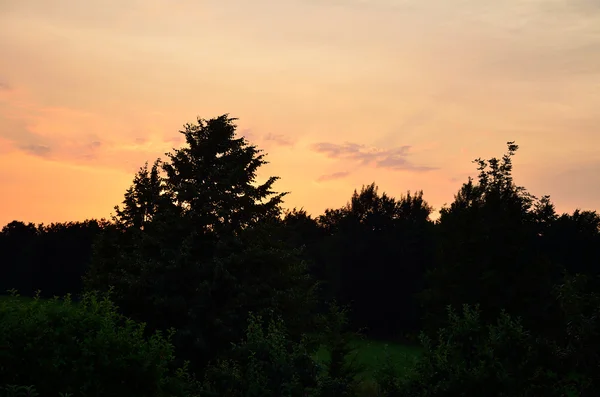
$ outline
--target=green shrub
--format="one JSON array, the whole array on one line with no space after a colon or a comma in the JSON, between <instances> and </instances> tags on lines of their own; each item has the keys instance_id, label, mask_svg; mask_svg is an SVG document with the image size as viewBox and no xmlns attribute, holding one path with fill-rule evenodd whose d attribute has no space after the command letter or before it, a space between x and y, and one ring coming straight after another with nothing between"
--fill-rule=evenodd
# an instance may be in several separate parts
<instances>
[{"instance_id":1,"label":"green shrub","mask_svg":"<svg viewBox=\"0 0 600 397\"><path fill-rule=\"evenodd\" d=\"M316 364L307 348L304 340L297 342L292 341L288 338L283 321L273 319L266 324L260 316L250 315L249 323L245 339L240 343L234 345L229 358L220 360L215 365L209 366L205 374L204 389L204 396L227 397L304 397L308 395L314 395L317 391L320 368Z\"/></svg>"},{"instance_id":2,"label":"green shrub","mask_svg":"<svg viewBox=\"0 0 600 397\"><path fill-rule=\"evenodd\" d=\"M321 374L319 384L319 391L320 395L330 397L352 396L356 395L359 384L363 381L359 376L366 368L356 361L357 353L358 349L351 342L360 336L356 333L348 331L348 317L349 307L339 307L335 301L329 305L329 310L326 314L319 316L319 326L322 331L320 337L321 346L329 352L329 356L325 363L324 373Z\"/></svg>"},{"instance_id":3,"label":"green shrub","mask_svg":"<svg viewBox=\"0 0 600 397\"><path fill-rule=\"evenodd\" d=\"M557 287L558 300L564 315L565 326L563 338L555 342L557 361L561 368L566 384L571 388L572 394L583 397L592 396L597 396L600 385L600 295L598 289L600 278L587 276L579 275L565 277L564 283Z\"/></svg>"},{"instance_id":4,"label":"green shrub","mask_svg":"<svg viewBox=\"0 0 600 397\"><path fill-rule=\"evenodd\" d=\"M29 386L5 385L7 386L0 387L0 397L35 397L39 396L34 386ZM58 397L63 397L70 396L67 394L66 396L62 394Z\"/></svg>"},{"instance_id":5,"label":"green shrub","mask_svg":"<svg viewBox=\"0 0 600 397\"><path fill-rule=\"evenodd\" d=\"M422 397L437 396L492 397L559 396L563 395L559 385L560 379L545 367L546 344L539 341L523 328L519 321L513 319L506 313L501 314L496 324L486 326L480 319L479 310L465 305L461 316L448 308L449 326L439 330L436 342L422 334L421 341L426 350L414 369L401 379L393 377L388 369L379 375L381 393L386 396Z\"/></svg>"},{"instance_id":6,"label":"green shrub","mask_svg":"<svg viewBox=\"0 0 600 397\"><path fill-rule=\"evenodd\" d=\"M92 293L87 293L75 304L68 295L63 299L43 300L38 297L29 301L24 301L15 296L0 300L0 386L15 385L32 385L40 395L50 397L62 395L85 396L150 396L154 397L175 394L181 383L169 374L169 365L173 359L173 348L168 337L156 333L148 338L144 337L144 324L138 324L119 315L108 296L100 297Z\"/></svg>"},{"instance_id":7,"label":"green shrub","mask_svg":"<svg viewBox=\"0 0 600 397\"><path fill-rule=\"evenodd\" d=\"M403 386L402 384L403 378L398 375L398 368L389 351L389 348L386 346L383 358L374 372L374 377L377 387L378 395L383 395L387 397L396 397L402 395Z\"/></svg>"}]
</instances>

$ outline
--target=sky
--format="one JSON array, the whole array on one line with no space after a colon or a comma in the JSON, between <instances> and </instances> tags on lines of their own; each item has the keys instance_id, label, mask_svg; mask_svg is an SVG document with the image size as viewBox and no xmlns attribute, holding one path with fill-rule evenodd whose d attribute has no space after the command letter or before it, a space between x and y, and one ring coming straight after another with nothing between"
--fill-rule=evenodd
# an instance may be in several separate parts
<instances>
[{"instance_id":1,"label":"sky","mask_svg":"<svg viewBox=\"0 0 600 397\"><path fill-rule=\"evenodd\" d=\"M477 173L472 159L502 156L509 140L521 146L515 158L515 181L537 196L549 194L560 212L600 208L600 2L596 0L56 0L0 0L0 226L15 219L37 223L108 217L122 198L138 167L183 144L179 132L184 124L228 113L238 119L238 132L267 153L269 164L262 169L259 177L280 176L276 189L290 192L285 207L302 207L314 215L345 205L355 188L375 182L383 192L398 197L408 191L421 190L435 209L450 203L463 182Z\"/></svg>"}]
</instances>

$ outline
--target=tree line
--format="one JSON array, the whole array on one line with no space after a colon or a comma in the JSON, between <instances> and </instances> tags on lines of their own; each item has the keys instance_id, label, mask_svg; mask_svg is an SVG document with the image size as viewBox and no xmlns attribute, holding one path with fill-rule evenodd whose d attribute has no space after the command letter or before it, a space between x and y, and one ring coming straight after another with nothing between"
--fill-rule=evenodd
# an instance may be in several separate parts
<instances>
[{"instance_id":1,"label":"tree line","mask_svg":"<svg viewBox=\"0 0 600 397\"><path fill-rule=\"evenodd\" d=\"M277 176L270 176L263 185L256 182L257 170L267 162L265 153L236 133L235 119L226 115L183 126L186 145L139 169L111 219L37 225L13 220L0 232L0 291L16 290L22 296L34 296L38 290L43 298L72 294L76 300L90 291L108 292L122 314L146 325L146 333L174 328L173 343L179 365L188 364L192 373L207 374L213 363L237 359L230 344L248 337L248 322L258 319L281 320L291 341L318 334L332 321L332 307L348 308L346 330L357 330L369 337L413 343L438 337L458 323L451 310L463 310L463 320L495 325L499 318L519 319L519 325L558 350L575 338L568 327L576 314L593 322L596 317L581 302L597 293L600 265L600 216L593 210L558 214L549 196L536 197L513 181L513 162L519 146L508 141L506 153L498 158L473 160L479 175L462 183L450 205L441 208L439 220L431 220L433 209L420 190L392 198L372 183L355 190L345 205L313 217L302 209L285 210L282 205L286 193L276 191ZM443 342L433 343L439 351Z\"/></svg>"}]
</instances>

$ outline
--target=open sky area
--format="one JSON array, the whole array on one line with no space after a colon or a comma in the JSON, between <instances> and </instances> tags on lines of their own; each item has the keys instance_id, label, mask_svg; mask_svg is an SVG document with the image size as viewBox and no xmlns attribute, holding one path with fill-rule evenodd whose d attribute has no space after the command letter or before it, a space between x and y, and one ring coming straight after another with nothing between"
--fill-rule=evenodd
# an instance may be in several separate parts
<instances>
[{"instance_id":1,"label":"open sky area","mask_svg":"<svg viewBox=\"0 0 600 397\"><path fill-rule=\"evenodd\" d=\"M114 205L119 204L138 167L182 144L178 131L186 123L227 113L238 118L239 131L268 154L269 163L260 176L279 175L278 190L290 192L285 207L303 207L314 215L345 204L355 188L375 181L381 189L396 197L410 190L424 190L425 197L436 209L449 202L469 175L476 175L473 158L503 155L507 141L515 140L521 147L515 159L515 180L536 195L550 194L559 211L600 208L600 0L66 0L0 0L0 226L16 219L38 223L108 217Z\"/></svg>"}]
</instances>

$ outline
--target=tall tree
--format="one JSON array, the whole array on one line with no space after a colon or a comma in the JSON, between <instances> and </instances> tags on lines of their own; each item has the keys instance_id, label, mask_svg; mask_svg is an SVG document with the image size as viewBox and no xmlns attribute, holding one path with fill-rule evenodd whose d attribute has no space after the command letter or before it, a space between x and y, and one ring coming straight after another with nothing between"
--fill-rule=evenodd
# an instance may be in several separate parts
<instances>
[{"instance_id":1,"label":"tall tree","mask_svg":"<svg viewBox=\"0 0 600 397\"><path fill-rule=\"evenodd\" d=\"M151 171L144 167L135 176L133 185L126 193L123 208L117 210L114 223L97 243L93 264L86 278L87 289L104 289L114 285L118 305L131 317L146 322L151 330L175 327L179 330L176 340L182 358L194 357L196 363L203 363L241 337L249 310L282 313L291 321L304 320L302 313L310 314L312 283L307 279L305 265L296 253L264 237L272 234L281 210L280 203L285 193L274 192L272 187L279 177L270 177L261 185L257 180L257 171L266 161L261 151L236 134L235 120L225 115L210 120L198 119L198 124L187 124L181 133L185 136L186 146L167 154L168 160L162 163L160 173L157 161Z\"/></svg>"},{"instance_id":2,"label":"tall tree","mask_svg":"<svg viewBox=\"0 0 600 397\"><path fill-rule=\"evenodd\" d=\"M446 305L481 304L484 319L494 319L502 308L514 315L521 315L530 320L529 326L543 327L551 312L552 294L552 285L560 276L560 269L540 249L540 236L546 224L552 222L555 216L548 197L538 200L524 188L515 184L512 175L513 166L512 159L518 149L514 142L508 142L508 152L501 158L477 159L473 161L478 165L479 175L477 184L470 178L461 188L451 205L442 209L438 227L439 236L438 265L429 276L429 288L422 294L429 326L435 329L444 324Z\"/></svg>"},{"instance_id":3,"label":"tall tree","mask_svg":"<svg viewBox=\"0 0 600 397\"><path fill-rule=\"evenodd\" d=\"M257 184L257 170L267 163L262 152L255 146L249 144L244 137L236 137L235 119L224 115L210 120L198 119L198 124L187 124L182 132L188 145L167 154L169 161L162 166L166 174L166 190L174 199L177 205L186 211L186 216L203 226L204 230L216 233L236 231L252 225L262 220L280 215L281 211L280 205L286 193L277 193L272 190L273 184L280 178L272 175L262 184Z\"/></svg>"}]
</instances>

